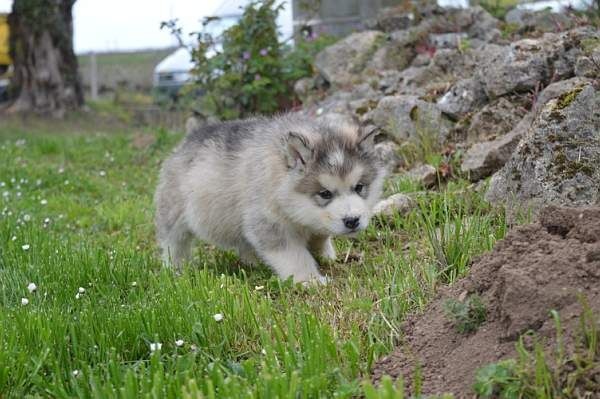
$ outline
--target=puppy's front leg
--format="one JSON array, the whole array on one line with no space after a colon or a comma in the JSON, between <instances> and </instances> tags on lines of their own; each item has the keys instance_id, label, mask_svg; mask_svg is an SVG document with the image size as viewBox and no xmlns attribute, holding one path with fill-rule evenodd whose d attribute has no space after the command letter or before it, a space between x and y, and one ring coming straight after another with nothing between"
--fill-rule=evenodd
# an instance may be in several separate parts
<instances>
[{"instance_id":1,"label":"puppy's front leg","mask_svg":"<svg viewBox=\"0 0 600 399\"><path fill-rule=\"evenodd\" d=\"M314 282L323 284L327 284L327 278L318 272L317 263L308 250L308 249L296 243L289 243L284 247L262 251L261 256L268 265L283 279L293 276L294 282Z\"/></svg>"},{"instance_id":2,"label":"puppy's front leg","mask_svg":"<svg viewBox=\"0 0 600 399\"><path fill-rule=\"evenodd\" d=\"M327 278L321 275L316 261L307 248L308 244L306 239L302 237L275 218L264 216L257 212L247 214L244 223L244 236L254 249L256 254L282 279L293 277L294 282L308 282L327 283Z\"/></svg>"},{"instance_id":3,"label":"puppy's front leg","mask_svg":"<svg viewBox=\"0 0 600 399\"><path fill-rule=\"evenodd\" d=\"M331 237L327 236L313 236L309 242L309 247L312 253L317 256L320 256L329 261L335 261L337 257L335 248L332 241Z\"/></svg>"}]
</instances>

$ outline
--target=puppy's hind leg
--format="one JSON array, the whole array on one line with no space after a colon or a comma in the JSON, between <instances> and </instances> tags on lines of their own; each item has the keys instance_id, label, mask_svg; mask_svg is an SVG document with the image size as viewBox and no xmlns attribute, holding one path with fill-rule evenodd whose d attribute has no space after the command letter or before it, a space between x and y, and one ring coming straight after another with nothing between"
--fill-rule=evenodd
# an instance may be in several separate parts
<instances>
[{"instance_id":1,"label":"puppy's hind leg","mask_svg":"<svg viewBox=\"0 0 600 399\"><path fill-rule=\"evenodd\" d=\"M163 261L166 266L174 266L177 270L181 269L182 264L190 259L193 239L193 235L187 228L187 227L183 221L179 220L172 227L166 231L161 232L159 242L162 252Z\"/></svg>"}]
</instances>

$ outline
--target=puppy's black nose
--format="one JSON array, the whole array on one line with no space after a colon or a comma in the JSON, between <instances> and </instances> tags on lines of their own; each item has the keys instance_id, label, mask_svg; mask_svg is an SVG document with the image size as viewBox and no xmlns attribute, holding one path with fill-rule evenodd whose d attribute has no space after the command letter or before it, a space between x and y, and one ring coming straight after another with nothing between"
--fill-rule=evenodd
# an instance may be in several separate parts
<instances>
[{"instance_id":1,"label":"puppy's black nose","mask_svg":"<svg viewBox=\"0 0 600 399\"><path fill-rule=\"evenodd\" d=\"M355 229L359 226L360 222L359 217L345 217L347 218L343 218L344 225L348 228L351 229Z\"/></svg>"}]
</instances>

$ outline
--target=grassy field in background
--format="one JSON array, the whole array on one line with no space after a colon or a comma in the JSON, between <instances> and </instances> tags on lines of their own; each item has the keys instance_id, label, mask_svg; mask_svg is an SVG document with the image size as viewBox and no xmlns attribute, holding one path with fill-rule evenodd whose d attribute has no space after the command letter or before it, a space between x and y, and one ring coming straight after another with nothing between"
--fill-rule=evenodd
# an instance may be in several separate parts
<instances>
[{"instance_id":1,"label":"grassy field in background","mask_svg":"<svg viewBox=\"0 0 600 399\"><path fill-rule=\"evenodd\" d=\"M154 239L152 196L160 163L182 135L165 131L147 133L155 137L143 148L133 147L134 133L125 132L108 134L96 132L62 134L15 130L0 127L0 383L0 396L127 398L152 397L300 398L365 396L369 398L403 397L400 391L388 386L376 390L365 382L375 360L390 351L400 338L399 326L407 312L421 310L440 284L445 284L465 273L471 257L488 249L507 232L502 212L490 209L465 181L454 182L440 192L424 192L415 182L391 181L386 192L410 191L419 205L410 215L378 219L357 239L337 238L338 261L323 267L334 280L329 286L304 288L274 278L268 268L242 269L235 255L200 245L193 261L179 277L161 267ZM27 289L34 282L36 291Z\"/></svg>"},{"instance_id":2,"label":"grassy field in background","mask_svg":"<svg viewBox=\"0 0 600 399\"><path fill-rule=\"evenodd\" d=\"M109 88L113 90L119 88L148 91L152 88L152 74L155 67L160 61L174 51L173 47L166 49L155 49L126 52L115 52L97 53L98 80L100 88ZM90 54L79 54L78 58L80 74L83 83L85 87L89 87L90 77Z\"/></svg>"}]
</instances>

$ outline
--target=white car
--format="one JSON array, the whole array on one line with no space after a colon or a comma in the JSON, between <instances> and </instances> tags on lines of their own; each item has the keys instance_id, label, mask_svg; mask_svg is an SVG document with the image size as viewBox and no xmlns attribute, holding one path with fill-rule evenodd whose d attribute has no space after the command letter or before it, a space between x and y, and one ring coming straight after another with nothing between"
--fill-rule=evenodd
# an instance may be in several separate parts
<instances>
[{"instance_id":1,"label":"white car","mask_svg":"<svg viewBox=\"0 0 600 399\"><path fill-rule=\"evenodd\" d=\"M192 79L191 71L194 66L192 59L191 51L185 47L180 47L161 61L155 68L153 74L153 86L157 96L161 98L167 97L172 99L176 98L181 88Z\"/></svg>"}]
</instances>

